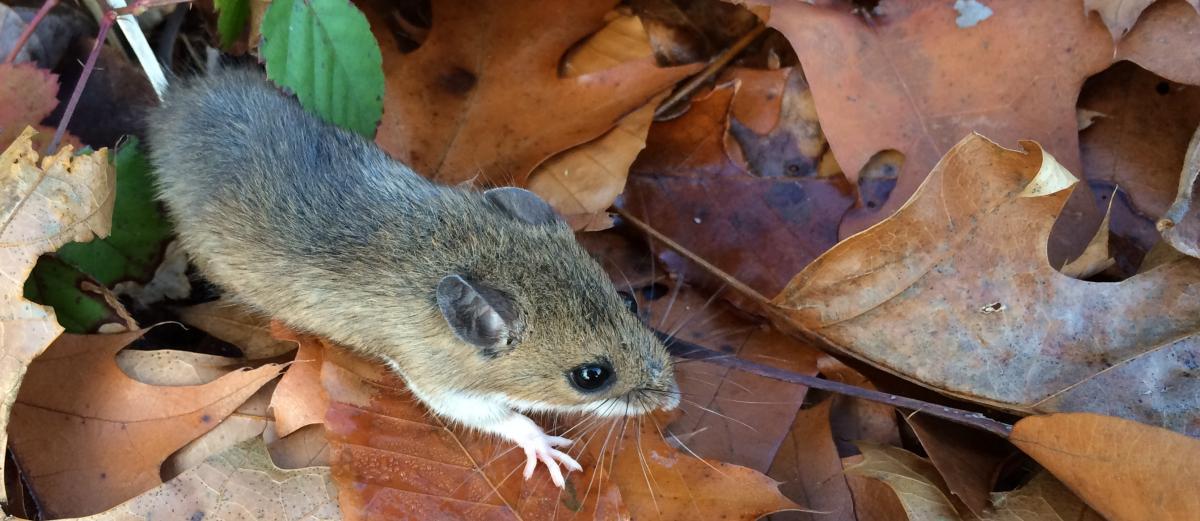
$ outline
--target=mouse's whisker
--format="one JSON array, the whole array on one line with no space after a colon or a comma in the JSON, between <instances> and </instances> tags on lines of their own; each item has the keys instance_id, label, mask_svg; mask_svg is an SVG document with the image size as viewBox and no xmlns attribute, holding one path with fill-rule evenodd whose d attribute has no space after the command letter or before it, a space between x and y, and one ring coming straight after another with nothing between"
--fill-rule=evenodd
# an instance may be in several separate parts
<instances>
[{"instance_id":1,"label":"mouse's whisker","mask_svg":"<svg viewBox=\"0 0 1200 521\"><path fill-rule=\"evenodd\" d=\"M584 499L582 504L586 504L588 498L591 490L593 481L597 482L597 490L598 496L602 493L602 489L604 477L604 456L618 421L615 418L611 423L609 429L604 438L604 442L600 448L594 470L586 489ZM598 512L599 500L596 507Z\"/></svg>"},{"instance_id":2,"label":"mouse's whisker","mask_svg":"<svg viewBox=\"0 0 1200 521\"><path fill-rule=\"evenodd\" d=\"M637 442L636 451L638 455L640 464L650 496L660 519L662 518L662 513L657 501L656 493L652 484L653 479L649 464L646 460L642 446L642 436L641 419L639 416L637 430Z\"/></svg>"},{"instance_id":3,"label":"mouse's whisker","mask_svg":"<svg viewBox=\"0 0 1200 521\"><path fill-rule=\"evenodd\" d=\"M654 424L660 435L665 439L667 439L667 433L670 433L670 439L672 440L687 452L687 453L696 458L715 471L723 476L727 476L724 472L699 455L684 443L683 440L668 430L665 433L656 420L651 417Z\"/></svg>"},{"instance_id":4,"label":"mouse's whisker","mask_svg":"<svg viewBox=\"0 0 1200 521\"><path fill-rule=\"evenodd\" d=\"M760 432L756 428L742 421L736 419L704 406L694 401L684 399L683 401L690 404L695 407L712 414L738 424L743 426L756 433Z\"/></svg>"}]
</instances>

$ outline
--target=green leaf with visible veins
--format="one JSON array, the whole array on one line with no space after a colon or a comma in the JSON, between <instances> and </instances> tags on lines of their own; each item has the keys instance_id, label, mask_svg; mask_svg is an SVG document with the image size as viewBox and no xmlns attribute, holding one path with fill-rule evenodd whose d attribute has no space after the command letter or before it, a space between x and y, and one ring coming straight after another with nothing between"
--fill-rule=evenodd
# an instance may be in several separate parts
<instances>
[{"instance_id":1,"label":"green leaf with visible veins","mask_svg":"<svg viewBox=\"0 0 1200 521\"><path fill-rule=\"evenodd\" d=\"M26 297L35 302L53 306L61 324L71 333L93 332L102 323L110 321L117 315L100 296L80 289L82 282L89 281L111 288L117 283L128 280L146 282L151 279L162 260L163 253L172 233L171 227L155 197L151 167L140 151L136 140L131 140L116 152L113 158L117 181L112 230L109 236L84 243L67 243L52 256L43 256L24 285Z\"/></svg>"},{"instance_id":2,"label":"green leaf with visible veins","mask_svg":"<svg viewBox=\"0 0 1200 521\"><path fill-rule=\"evenodd\" d=\"M261 24L262 41L260 51L266 66L268 77L277 84L295 93L304 107L331 123L372 138L382 115L382 99L384 87L381 52L364 14L346 0L274 0L268 8Z\"/></svg>"},{"instance_id":3,"label":"green leaf with visible veins","mask_svg":"<svg viewBox=\"0 0 1200 521\"><path fill-rule=\"evenodd\" d=\"M249 0L214 0L214 6L218 14L218 30L221 46L227 48L233 44L241 34L246 26L250 13Z\"/></svg>"}]
</instances>

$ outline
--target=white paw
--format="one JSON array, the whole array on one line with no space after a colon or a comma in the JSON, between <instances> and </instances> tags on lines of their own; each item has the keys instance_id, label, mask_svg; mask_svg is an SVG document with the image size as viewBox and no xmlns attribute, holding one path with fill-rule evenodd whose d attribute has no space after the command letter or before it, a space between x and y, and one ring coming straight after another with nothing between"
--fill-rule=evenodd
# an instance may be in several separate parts
<instances>
[{"instance_id":1,"label":"white paw","mask_svg":"<svg viewBox=\"0 0 1200 521\"><path fill-rule=\"evenodd\" d=\"M527 459L524 470L523 475L526 480L532 477L539 461L545 464L555 485L561 488L565 486L565 478L560 468L560 464L566 467L569 471L581 471L582 467L578 462L567 454L553 447L565 447L571 444L571 440L561 437L548 435L539 427L526 417L517 414L513 419L506 421L503 429L499 430L500 434L513 441L524 450Z\"/></svg>"}]
</instances>

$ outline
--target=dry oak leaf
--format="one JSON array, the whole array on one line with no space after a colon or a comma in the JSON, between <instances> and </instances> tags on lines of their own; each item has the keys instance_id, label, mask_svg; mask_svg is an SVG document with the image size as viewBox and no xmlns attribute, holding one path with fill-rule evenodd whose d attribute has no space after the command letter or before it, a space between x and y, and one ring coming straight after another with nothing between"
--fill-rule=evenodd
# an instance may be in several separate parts
<instances>
[{"instance_id":1,"label":"dry oak leaf","mask_svg":"<svg viewBox=\"0 0 1200 521\"><path fill-rule=\"evenodd\" d=\"M292 342L277 339L271 336L270 320L245 307L223 300L218 300L181 308L177 312L183 321L204 331L215 337L238 347L247 359L256 360L275 357L296 349L296 345Z\"/></svg>"},{"instance_id":2,"label":"dry oak leaf","mask_svg":"<svg viewBox=\"0 0 1200 521\"><path fill-rule=\"evenodd\" d=\"M891 218L835 246L800 273L774 300L780 320L823 337L835 348L905 378L950 395L1024 413L1089 411L1124 417L1200 436L1200 379L1191 368L1200 353L1200 259L1184 257L1117 283L1094 283L1068 278L1047 263L1047 237L1076 180L1035 143L1023 142L1024 152L1007 150L978 135L970 135L948 153L909 202Z\"/></svg>"},{"instance_id":3,"label":"dry oak leaf","mask_svg":"<svg viewBox=\"0 0 1200 521\"><path fill-rule=\"evenodd\" d=\"M677 119L654 123L647 139L648 146L632 167L628 188L620 203L623 209L762 294L773 295L783 288L792 275L837 242L837 225L854 201L853 187L841 175L821 176L819 163L824 144L803 75L798 69L763 71L737 69L728 74L729 81L694 99L689 111ZM736 110L740 105L770 107L762 111ZM686 267L685 279L704 270L697 267ZM748 119L744 123L738 119L739 111ZM750 164L736 160L744 155Z\"/></svg>"},{"instance_id":4,"label":"dry oak leaf","mask_svg":"<svg viewBox=\"0 0 1200 521\"><path fill-rule=\"evenodd\" d=\"M525 456L509 442L454 429L422 407L382 365L356 358L345 351L325 344L321 379L332 402L326 420L334 479L338 483L340 503L347 520L364 519L691 519L720 517L751 520L795 505L779 494L776 483L764 475L742 467L685 456L667 445L655 420L583 424L570 451L584 467L583 473L570 473L565 489L556 488L542 469L526 482L519 474Z\"/></svg>"},{"instance_id":5,"label":"dry oak leaf","mask_svg":"<svg viewBox=\"0 0 1200 521\"><path fill-rule=\"evenodd\" d=\"M1015 424L1010 440L1054 475L1099 513L1112 520L1131 521L1200 520L1200 496L1196 492L1200 477L1200 441L1163 429L1119 418L1085 413L1070 413L1028 417Z\"/></svg>"},{"instance_id":6,"label":"dry oak leaf","mask_svg":"<svg viewBox=\"0 0 1200 521\"><path fill-rule=\"evenodd\" d=\"M897 183L886 203L878 210L852 213L842 225L843 238L891 214L907 200L936 162L968 132L980 132L1005 145L1024 138L1039 141L1072 172L1079 172L1078 138L1075 101L1085 78L1109 66L1114 51L1111 39L1096 18L1089 20L1077 2L1005 0L986 1L994 15L966 30L955 23L956 12L949 3L918 0L893 0L886 3L882 16L866 18L840 5L820 7L790 0L751 1L772 6L769 23L790 40L809 79L824 133L841 167L853 181L876 153L891 149L906 156Z\"/></svg>"},{"instance_id":7,"label":"dry oak leaf","mask_svg":"<svg viewBox=\"0 0 1200 521\"><path fill-rule=\"evenodd\" d=\"M283 438L306 426L321 424L329 407L329 400L321 385L321 373L323 350L318 343L307 341L278 322L272 322L271 329L274 338L285 340L290 344L300 344L295 359L290 365L271 397L270 405L275 421L274 427L276 436Z\"/></svg>"},{"instance_id":8,"label":"dry oak leaf","mask_svg":"<svg viewBox=\"0 0 1200 521\"><path fill-rule=\"evenodd\" d=\"M1120 40L1134 25L1143 11L1157 0L1084 0L1084 7L1086 12L1094 12L1098 13L1112 35L1113 40ZM1200 12L1200 0L1187 0L1196 10Z\"/></svg>"},{"instance_id":9,"label":"dry oak leaf","mask_svg":"<svg viewBox=\"0 0 1200 521\"><path fill-rule=\"evenodd\" d=\"M1196 8L1198 0L1159 0L1146 9L1133 29L1118 43L1113 61L1128 60L1175 82L1200 86L1200 11Z\"/></svg>"},{"instance_id":10,"label":"dry oak leaf","mask_svg":"<svg viewBox=\"0 0 1200 521\"><path fill-rule=\"evenodd\" d=\"M869 442L859 442L858 445L864 457L862 462L846 469L846 475L869 477L886 483L895 493L911 520L918 521L957 521L961 518L950 498L944 482L931 462L897 447L876 445Z\"/></svg>"},{"instance_id":11,"label":"dry oak leaf","mask_svg":"<svg viewBox=\"0 0 1200 521\"><path fill-rule=\"evenodd\" d=\"M50 517L78 516L101 512L162 483L158 468L168 456L217 425L278 373L279 365L268 365L252 370L233 372L206 385L167 387L148 385L129 378L115 363L115 354L144 331L107 335L62 335L47 352L32 363L13 409L10 427L10 448L43 512Z\"/></svg>"},{"instance_id":12,"label":"dry oak leaf","mask_svg":"<svg viewBox=\"0 0 1200 521\"><path fill-rule=\"evenodd\" d=\"M624 190L630 166L646 144L646 138L656 107L667 94L663 92L635 111L621 118L614 127L599 138L557 154L543 162L530 174L527 187L547 201L577 230L594 231L610 227L612 223L606 211ZM569 78L604 70L626 62L649 57L652 53L641 19L632 15L619 15L570 54L563 66Z\"/></svg>"},{"instance_id":13,"label":"dry oak leaf","mask_svg":"<svg viewBox=\"0 0 1200 521\"><path fill-rule=\"evenodd\" d=\"M831 433L830 412L834 400L830 397L812 407L801 409L796 413L790 430L780 443L768 473L771 477L781 481L780 490L790 498L794 499L815 511L809 514L792 514L793 518L809 521L857 521L853 496Z\"/></svg>"},{"instance_id":14,"label":"dry oak leaf","mask_svg":"<svg viewBox=\"0 0 1200 521\"><path fill-rule=\"evenodd\" d=\"M115 174L108 161L107 148L74 158L72 146L66 146L53 156L40 159L32 146L33 130L27 128L0 156L0 264L0 339L0 446L6 446L8 418L27 366L37 356L63 331L51 308L24 300L23 285L41 254L53 251L65 243L107 236L110 230L115 188ZM6 499L0 491L0 501Z\"/></svg>"},{"instance_id":15,"label":"dry oak leaf","mask_svg":"<svg viewBox=\"0 0 1200 521\"><path fill-rule=\"evenodd\" d=\"M163 484L101 514L66 521L141 521L152 520L285 521L336 521L342 519L337 502L337 493L327 468L310 468L299 470L283 470L274 465L261 439L256 438L230 448Z\"/></svg>"},{"instance_id":16,"label":"dry oak leaf","mask_svg":"<svg viewBox=\"0 0 1200 521\"><path fill-rule=\"evenodd\" d=\"M383 118L378 128L377 142L394 157L426 176L447 184L472 180L485 185L522 185L534 167L552 155L601 136L621 119L692 71L692 67L657 68L651 56L577 77L561 77L558 67L568 49L602 26L604 16L617 1L555 0L532 4L516 0L480 3L467 0L452 0L433 4L433 28L417 50L402 55L386 18L386 2L363 6L382 49L387 81Z\"/></svg>"}]
</instances>

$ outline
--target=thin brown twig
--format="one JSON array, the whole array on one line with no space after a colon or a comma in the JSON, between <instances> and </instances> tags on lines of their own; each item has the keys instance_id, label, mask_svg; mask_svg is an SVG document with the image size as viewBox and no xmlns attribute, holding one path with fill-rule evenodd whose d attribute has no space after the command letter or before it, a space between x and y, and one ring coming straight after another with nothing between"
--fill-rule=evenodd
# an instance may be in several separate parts
<instances>
[{"instance_id":1,"label":"thin brown twig","mask_svg":"<svg viewBox=\"0 0 1200 521\"><path fill-rule=\"evenodd\" d=\"M53 137L47 148L46 155L53 154L57 149L66 130L84 88L92 72L108 33L117 18L116 13L110 10L102 16L97 36L80 76L76 83L69 101Z\"/></svg>"},{"instance_id":2,"label":"thin brown twig","mask_svg":"<svg viewBox=\"0 0 1200 521\"><path fill-rule=\"evenodd\" d=\"M699 73L694 76L661 104L655 111L654 118L657 119L674 110L675 106L685 99L689 98L696 90L723 69L747 47L769 28L765 24L759 23L728 48L723 51Z\"/></svg>"},{"instance_id":3,"label":"thin brown twig","mask_svg":"<svg viewBox=\"0 0 1200 521\"><path fill-rule=\"evenodd\" d=\"M17 39L14 46L4 60L5 65L13 63L16 57L24 47L36 28L52 8L57 5L59 0L46 0L27 25Z\"/></svg>"},{"instance_id":4,"label":"thin brown twig","mask_svg":"<svg viewBox=\"0 0 1200 521\"><path fill-rule=\"evenodd\" d=\"M963 425L993 433L1007 439L1012 432L1012 426L979 413L935 404L907 397L889 394L830 380L792 372L730 356L674 337L667 346L673 355L693 360L703 361L777 380L801 385L888 405L940 418ZM659 336L664 336L663 332L655 331Z\"/></svg>"}]
</instances>

